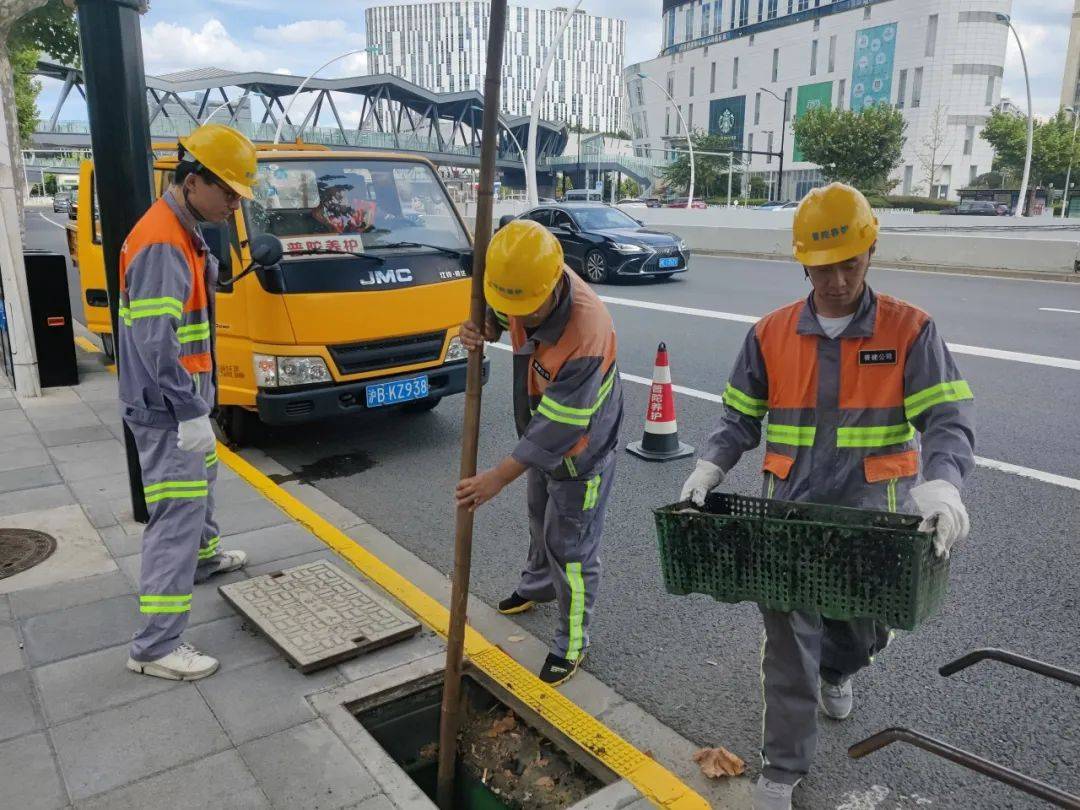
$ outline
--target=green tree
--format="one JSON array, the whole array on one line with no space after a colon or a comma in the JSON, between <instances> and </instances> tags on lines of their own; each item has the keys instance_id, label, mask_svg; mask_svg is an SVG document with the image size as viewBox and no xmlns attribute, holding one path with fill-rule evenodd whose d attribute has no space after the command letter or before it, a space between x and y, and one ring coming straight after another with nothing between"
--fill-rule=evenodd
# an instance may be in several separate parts
<instances>
[{"instance_id":1,"label":"green tree","mask_svg":"<svg viewBox=\"0 0 1080 810\"><path fill-rule=\"evenodd\" d=\"M45 5L27 14L16 23L7 39L12 68L19 136L25 146L38 124L37 98L41 90L41 83L33 78L33 71L42 53L65 64L79 66L79 43L76 16L61 0L49 0Z\"/></svg>"},{"instance_id":2,"label":"green tree","mask_svg":"<svg viewBox=\"0 0 1080 810\"><path fill-rule=\"evenodd\" d=\"M1032 188L1052 184L1059 189L1063 186L1071 155L1075 165L1080 162L1080 140L1073 145L1073 123L1070 115L1060 110L1054 117L1044 122L1036 120L1034 125L1030 183ZM981 134L982 138L991 144L995 152L994 169L1003 173L1009 184L1019 185L1022 175L1027 145L1027 117L994 111L991 115Z\"/></svg>"},{"instance_id":3,"label":"green tree","mask_svg":"<svg viewBox=\"0 0 1080 810\"><path fill-rule=\"evenodd\" d=\"M33 47L22 46L10 52L10 58L15 98L17 123L20 142L25 146L29 145L31 137L37 126L39 113L36 102L42 87L41 82L34 79L32 74L38 59L38 50Z\"/></svg>"},{"instance_id":4,"label":"green tree","mask_svg":"<svg viewBox=\"0 0 1080 810\"><path fill-rule=\"evenodd\" d=\"M720 191L722 185L726 190L726 178L728 170L728 156L708 153L724 153L733 148L732 139L728 136L697 131L689 135L695 151L694 159L695 177L695 196L704 198ZM690 176L690 157L686 150L676 142L676 147L685 150L676 153L676 159L663 169L662 175L667 184L684 192L688 192Z\"/></svg>"},{"instance_id":5,"label":"green tree","mask_svg":"<svg viewBox=\"0 0 1080 810\"><path fill-rule=\"evenodd\" d=\"M883 104L855 111L830 109L822 107L808 110L794 121L793 130L805 160L818 164L827 180L843 182L869 192L886 192L896 183L889 180L889 176L900 165L907 124L900 111Z\"/></svg>"},{"instance_id":6,"label":"green tree","mask_svg":"<svg viewBox=\"0 0 1080 810\"><path fill-rule=\"evenodd\" d=\"M641 192L641 186L635 181L626 177L622 182L618 191L619 198L637 198Z\"/></svg>"}]
</instances>

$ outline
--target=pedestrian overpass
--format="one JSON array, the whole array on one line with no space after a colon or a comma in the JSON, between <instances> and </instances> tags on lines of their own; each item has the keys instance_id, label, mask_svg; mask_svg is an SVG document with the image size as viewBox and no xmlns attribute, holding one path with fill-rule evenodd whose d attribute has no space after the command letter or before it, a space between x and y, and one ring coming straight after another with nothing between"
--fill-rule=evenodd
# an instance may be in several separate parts
<instances>
[{"instance_id":1,"label":"pedestrian overpass","mask_svg":"<svg viewBox=\"0 0 1080 810\"><path fill-rule=\"evenodd\" d=\"M306 80L301 76L204 68L146 78L151 140L174 140L209 120L233 126L258 143L271 143L280 124L282 141L296 140L347 150L402 150L422 155L439 166L479 169L484 97L475 88L452 93L435 93L391 74ZM38 61L36 74L63 82L57 105L32 136L32 147L44 156L47 150L86 150L90 146L88 122L62 120L63 109L74 93L85 97L81 70L47 61ZM500 114L496 161L507 185L524 185L524 151L529 134L530 118ZM562 154L569 135L565 124L540 120L537 127L537 167L541 185L553 187L556 171L574 172L577 161ZM599 161L593 155L582 169L620 171L645 186L653 185L659 169L643 159L601 155ZM346 125L339 109L347 98L351 106L361 101L355 125ZM302 114L288 110L291 98L300 92L310 100ZM53 164L62 174L66 167Z\"/></svg>"}]
</instances>

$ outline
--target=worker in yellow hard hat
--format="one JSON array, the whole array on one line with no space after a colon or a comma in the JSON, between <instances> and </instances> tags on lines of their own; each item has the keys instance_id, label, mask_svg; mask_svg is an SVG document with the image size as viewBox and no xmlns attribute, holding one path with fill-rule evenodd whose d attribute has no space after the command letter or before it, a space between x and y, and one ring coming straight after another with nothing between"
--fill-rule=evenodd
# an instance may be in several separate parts
<instances>
[{"instance_id":1,"label":"worker in yellow hard hat","mask_svg":"<svg viewBox=\"0 0 1080 810\"><path fill-rule=\"evenodd\" d=\"M200 223L221 223L231 218L242 198L251 199L256 167L255 147L243 134L223 125L207 124L180 139L179 160L172 184L135 226L124 243L120 257L119 390L123 419L131 430L138 450L149 520L143 535L139 601L145 624L133 640L127 665L132 671L172 680L195 680L213 674L219 662L180 640L190 614L194 583L244 567L248 558L243 551L222 551L213 512L213 489L217 472L216 440L209 415L215 404L214 324L213 317L218 264L200 234Z\"/></svg>"},{"instance_id":2,"label":"worker in yellow hard hat","mask_svg":"<svg viewBox=\"0 0 1080 810\"><path fill-rule=\"evenodd\" d=\"M703 506L706 494L720 484L742 455L759 445L766 415L763 495L770 498L922 514L924 530L935 532L935 551L943 556L968 533L969 520L959 492L974 463L973 397L929 314L907 303L875 292L865 282L878 237L878 223L865 196L852 187L836 183L809 192L796 209L793 230L793 252L813 287L808 297L766 315L748 333L724 392L724 413L683 490L681 498ZM754 810L790 810L793 786L809 771L816 750L818 709L834 720L847 719L853 708L852 676L887 645L891 631L869 617L839 622L805 610L784 611L762 604L765 633L762 667L765 707L762 753L764 768L754 792Z\"/></svg>"},{"instance_id":3,"label":"worker in yellow hard hat","mask_svg":"<svg viewBox=\"0 0 1080 810\"><path fill-rule=\"evenodd\" d=\"M556 686L575 674L589 645L589 628L600 580L600 543L606 507L612 490L623 404L622 391L616 364L616 338L612 319L601 301L583 280L565 266L560 242L541 224L525 219L512 221L494 236L487 253L484 287L488 310L483 331L470 321L461 327L461 340L471 351L482 351L484 340L495 341L509 330L513 347L514 409L519 441L511 453L496 466L458 483L456 495L459 506L475 510L526 471L530 542L526 564L514 592L498 605L503 614L523 613L539 602L558 601L559 623L552 648L540 672L541 679Z\"/></svg>"}]
</instances>

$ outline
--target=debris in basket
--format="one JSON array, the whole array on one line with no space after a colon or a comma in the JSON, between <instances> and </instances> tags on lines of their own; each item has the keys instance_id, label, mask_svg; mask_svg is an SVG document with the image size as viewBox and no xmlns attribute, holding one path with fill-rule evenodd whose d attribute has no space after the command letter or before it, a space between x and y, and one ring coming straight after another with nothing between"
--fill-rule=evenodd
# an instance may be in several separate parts
<instances>
[{"instance_id":1,"label":"debris in basket","mask_svg":"<svg viewBox=\"0 0 1080 810\"><path fill-rule=\"evenodd\" d=\"M439 746L438 742L431 742L420 749L419 753L419 757L424 760L434 761L438 759Z\"/></svg>"},{"instance_id":2,"label":"debris in basket","mask_svg":"<svg viewBox=\"0 0 1080 810\"><path fill-rule=\"evenodd\" d=\"M534 782L534 786L546 790L553 790L555 786L554 780L548 776L542 776Z\"/></svg>"},{"instance_id":3,"label":"debris in basket","mask_svg":"<svg viewBox=\"0 0 1080 810\"><path fill-rule=\"evenodd\" d=\"M718 779L733 776L739 776L745 772L745 762L721 746L717 748L704 748L695 753L694 760L698 765L705 776L712 779Z\"/></svg>"},{"instance_id":4,"label":"debris in basket","mask_svg":"<svg viewBox=\"0 0 1080 810\"><path fill-rule=\"evenodd\" d=\"M490 737L495 737L513 730L517 727L517 720L512 712L508 712L504 717L495 720L486 735Z\"/></svg>"}]
</instances>

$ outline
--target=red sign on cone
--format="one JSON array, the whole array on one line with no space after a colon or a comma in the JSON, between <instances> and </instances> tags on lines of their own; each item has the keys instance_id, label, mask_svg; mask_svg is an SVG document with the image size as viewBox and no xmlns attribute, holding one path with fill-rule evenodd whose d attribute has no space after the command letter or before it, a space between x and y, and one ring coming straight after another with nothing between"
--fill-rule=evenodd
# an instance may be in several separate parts
<instances>
[{"instance_id":1,"label":"red sign on cone","mask_svg":"<svg viewBox=\"0 0 1080 810\"><path fill-rule=\"evenodd\" d=\"M626 449L631 453L641 458L652 461L663 461L683 458L694 454L694 448L680 442L678 438L677 423L668 354L665 343L658 346L642 441L630 443Z\"/></svg>"}]
</instances>

